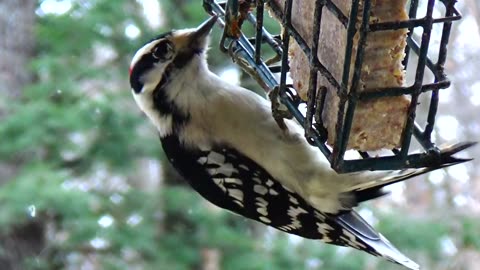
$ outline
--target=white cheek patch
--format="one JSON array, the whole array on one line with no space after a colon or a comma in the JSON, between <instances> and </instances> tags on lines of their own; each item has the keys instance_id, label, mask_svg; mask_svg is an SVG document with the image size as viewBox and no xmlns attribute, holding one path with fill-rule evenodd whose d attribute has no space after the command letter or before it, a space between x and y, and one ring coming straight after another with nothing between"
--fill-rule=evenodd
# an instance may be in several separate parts
<instances>
[{"instance_id":1,"label":"white cheek patch","mask_svg":"<svg viewBox=\"0 0 480 270\"><path fill-rule=\"evenodd\" d=\"M154 68L150 71L142 76L140 80L144 83L143 85L142 92L153 92L161 81L163 77L164 75L165 77L165 70L169 63L170 62L166 62L160 63L160 62L154 64Z\"/></svg>"},{"instance_id":2,"label":"white cheek patch","mask_svg":"<svg viewBox=\"0 0 480 270\"><path fill-rule=\"evenodd\" d=\"M163 137L171 134L173 130L172 125L172 115L160 116L154 107L153 100L149 93L141 93L139 94L133 93L134 98L136 102L139 107L147 116L157 129L159 133L159 135Z\"/></svg>"}]
</instances>

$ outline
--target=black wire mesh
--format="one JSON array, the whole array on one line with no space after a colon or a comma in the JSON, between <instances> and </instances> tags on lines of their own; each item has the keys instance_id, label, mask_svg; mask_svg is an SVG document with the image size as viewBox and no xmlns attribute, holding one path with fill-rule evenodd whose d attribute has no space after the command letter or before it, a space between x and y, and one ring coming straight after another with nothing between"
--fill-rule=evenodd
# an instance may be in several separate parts
<instances>
[{"instance_id":1,"label":"black wire mesh","mask_svg":"<svg viewBox=\"0 0 480 270\"><path fill-rule=\"evenodd\" d=\"M387 170L424 167L464 161L450 156L472 145L468 143L459 144L445 149L439 149L432 141L432 136L438 104L439 90L450 87L450 83L444 71L448 43L452 22L462 18L455 6L456 0L426 0L426 15L418 18L419 0L411 0L409 4L409 19L404 21L373 23L369 22L371 0L352 0L350 14L343 14L332 0L316 0L313 27L313 42L311 48L292 24L292 5L294 0L284 0L284 8L280 8L273 0L230 0L226 1L202 0L206 11L222 17L219 21L224 28L224 33L220 43L221 50L229 53L233 60L252 76L268 91L277 90L281 101L298 121L304 126L307 140L322 151L337 172L342 173L365 170ZM358 151L360 159L344 159L356 106L359 101L371 100L383 97L409 95L411 100L408 110L407 120L401 136L401 146L386 154L381 155ZM360 72L363 62L365 44L369 33L380 31L403 29L409 29L403 64L407 70L413 68L415 72L414 80L409 86L384 88L379 91L357 92L360 76ZM346 30L347 35L342 80L338 82L330 71L320 62L316 53L311 52L318 52L320 27L324 8L332 13ZM292 88L287 82L289 67L289 39L293 37L310 61L310 70L308 96L305 115L299 108L303 103ZM317 87L318 72L335 88L340 101L335 129L336 139L333 146L326 145L327 137L321 115L325 107L326 88ZM264 28L265 5L279 19L284 30L281 35L272 34ZM429 107L425 126L415 121L419 96L423 93L430 93ZM433 25L439 25L442 29L436 60L431 59L432 47L430 43ZM264 59L262 44L267 44L280 60L280 64ZM244 20L252 25L256 31L254 37L246 38L241 29ZM355 61L351 62L354 36L358 33L359 37ZM411 153L412 137L422 146L423 152ZM442 5L444 12L440 17L433 17L435 5ZM425 71L433 74L433 82L425 82ZM410 56L417 56L416 67L408 61ZM351 63L354 63L353 76L349 74ZM420 38L415 39L414 34L420 30ZM361 17L360 23L349 18ZM359 5L364 5L360 10Z\"/></svg>"}]
</instances>

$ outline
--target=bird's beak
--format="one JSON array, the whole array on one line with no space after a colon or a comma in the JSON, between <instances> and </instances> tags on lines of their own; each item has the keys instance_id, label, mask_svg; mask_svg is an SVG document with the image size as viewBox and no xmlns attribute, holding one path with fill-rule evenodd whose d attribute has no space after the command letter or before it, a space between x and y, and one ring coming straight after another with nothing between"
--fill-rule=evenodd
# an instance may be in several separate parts
<instances>
[{"instance_id":1,"label":"bird's beak","mask_svg":"<svg viewBox=\"0 0 480 270\"><path fill-rule=\"evenodd\" d=\"M192 60L195 54L199 55L203 52L205 52L208 44L208 37L211 30L215 24L217 20L217 16L213 16L194 29L181 30L177 32L174 32L174 37L170 39L175 45L178 49L178 51L173 61L173 62L177 68L181 68L187 64Z\"/></svg>"},{"instance_id":2,"label":"bird's beak","mask_svg":"<svg viewBox=\"0 0 480 270\"><path fill-rule=\"evenodd\" d=\"M212 16L207 20L205 21L195 29L191 36L191 38L190 42L193 43L200 43L205 40L205 39L209 34L214 25L218 18L217 16Z\"/></svg>"}]
</instances>

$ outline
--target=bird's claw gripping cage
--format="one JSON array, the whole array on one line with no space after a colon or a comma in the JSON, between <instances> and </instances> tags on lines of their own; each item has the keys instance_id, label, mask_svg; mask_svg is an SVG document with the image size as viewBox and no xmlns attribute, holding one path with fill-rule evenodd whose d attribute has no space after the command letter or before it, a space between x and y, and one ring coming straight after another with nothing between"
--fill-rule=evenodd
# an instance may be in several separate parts
<instances>
[{"instance_id":1,"label":"bird's claw gripping cage","mask_svg":"<svg viewBox=\"0 0 480 270\"><path fill-rule=\"evenodd\" d=\"M438 148L431 140L439 99L439 90L447 88L451 85L444 71L448 43L452 22L460 19L461 15L455 8L456 0L409 0L409 20L378 23L369 21L371 0L352 0L350 18L362 17L359 25L348 17L330 0L316 0L315 9L327 8L347 30L347 44L351 44L358 30L359 36L353 79L350 83L347 74L340 83L333 77L327 68L320 63L316 54L318 46L322 46L316 38L310 48L292 24L292 4L294 0L285 0L283 9L271 4L269 10L281 19L282 34L272 34L264 28L265 5L274 0L202 0L205 10L220 17L219 22L224 29L220 44L221 50L227 53L267 91L275 91L280 100L297 120L304 126L306 139L321 150L338 173L344 173L365 170L392 170L433 166L462 162L467 160L451 156L475 143L461 143L442 149ZM407 95L411 97L407 118L401 139L401 147L392 150L390 155L374 156L367 152L359 151L360 159L344 159L356 104L360 100L367 100L399 95ZM412 52L418 57L414 82L411 86L386 88L382 91L360 92L353 90L358 83L367 33L377 31L403 29L409 29L403 64L408 69L408 57ZM289 67L288 51L290 38L295 39L310 61L310 80L305 114L298 109L302 102L287 82ZM340 98L338 120L336 127L336 139L334 145L328 147L326 131L322 124L321 114L324 108L325 95L326 91L317 91L317 76L317 72L326 77L331 84L337 88L337 94ZM426 123L423 127L415 121L415 116L419 95L426 92L430 92L430 103ZM437 61L432 60L428 53L433 25L441 25L442 29ZM263 59L262 48L265 44L275 53L280 63ZM322 12L315 12L313 24L313 37L319 37ZM241 29L244 22L252 25L256 33L248 39ZM427 1L426 15L417 19L418 1ZM411 153L412 136L424 148L423 152ZM442 4L445 10L443 16L434 18L433 11L436 4ZM424 74L427 69L434 75L434 83L424 83ZM347 46L344 67L350 65L349 60L352 56L352 46ZM422 28L420 41L415 41L412 35L416 28ZM359 3L363 4L363 12L359 12Z\"/></svg>"}]
</instances>

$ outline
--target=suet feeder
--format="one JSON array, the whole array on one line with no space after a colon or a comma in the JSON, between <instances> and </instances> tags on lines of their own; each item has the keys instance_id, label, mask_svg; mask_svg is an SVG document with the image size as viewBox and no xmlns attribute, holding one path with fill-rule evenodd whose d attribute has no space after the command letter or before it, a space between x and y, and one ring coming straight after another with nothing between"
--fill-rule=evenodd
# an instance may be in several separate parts
<instances>
[{"instance_id":1,"label":"suet feeder","mask_svg":"<svg viewBox=\"0 0 480 270\"><path fill-rule=\"evenodd\" d=\"M455 7L456 0L410 0L407 5L408 19L390 22L378 22L370 18L371 0L351 0L350 14L344 14L333 0L316 0L312 28L314 37L318 37L321 30L322 14L331 13L345 30L346 36L345 48L341 48L345 54L341 79L337 80L330 69L319 59L317 52L322 43L317 38L311 43L305 41L292 22L292 6L295 0L283 0L283 7L274 4L274 0L230 0L226 1L202 0L205 10L220 17L219 22L224 30L220 43L221 50L229 54L235 62L252 76L268 91L273 91L278 94L278 99L304 128L306 139L321 150L329 161L333 169L340 173L344 173L367 170L395 170L433 166L466 161L451 156L474 143L461 143L442 149L435 145L432 139L440 91L451 86L444 69L447 56L447 46L453 22L461 19L461 15ZM400 132L398 145L387 151L371 151L357 150L358 158L346 158L347 147L356 109L359 102L397 96L407 96L410 102L405 112L405 122ZM398 87L384 87L377 91L357 91L363 63L364 50L368 35L382 31L394 31L399 29L407 29L405 55L402 63L404 71L413 74L411 82ZM308 86L308 101L303 101L288 81L289 65L289 49L291 39L295 41L307 57L309 64L309 80L303 83ZM327 131L321 117L324 113L326 91L319 90L317 78L325 78L330 82L339 100L334 142L329 144ZM428 95L428 108L424 122L416 119L417 107L420 95ZM283 30L273 34L265 28L264 22L269 14L273 14L279 22ZM278 61L265 60L265 47L276 54ZM254 30L253 37L248 37L243 30L247 25ZM439 44L431 45L432 36L439 31ZM412 146L417 141L421 151L414 151ZM434 12L436 6L441 7L441 16ZM426 11L418 12L422 3ZM431 75L431 80L425 76L427 72ZM354 41L358 45L352 50ZM442 30L433 32L434 27ZM354 21L347 18L359 18ZM413 57L416 61L408 61Z\"/></svg>"}]
</instances>

